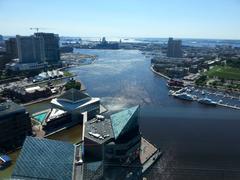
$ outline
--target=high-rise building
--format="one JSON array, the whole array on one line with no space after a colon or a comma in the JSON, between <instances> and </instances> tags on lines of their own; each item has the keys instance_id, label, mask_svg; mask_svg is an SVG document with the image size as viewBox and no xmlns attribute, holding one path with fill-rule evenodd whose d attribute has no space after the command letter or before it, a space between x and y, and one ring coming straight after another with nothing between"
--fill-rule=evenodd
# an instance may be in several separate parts
<instances>
[{"instance_id":1,"label":"high-rise building","mask_svg":"<svg viewBox=\"0 0 240 180\"><path fill-rule=\"evenodd\" d=\"M58 64L60 59L59 41L59 36L57 34L51 33L44 33L40 32L42 33L35 33L34 36L42 39L44 44L45 60L47 63L52 64Z\"/></svg>"},{"instance_id":2,"label":"high-rise building","mask_svg":"<svg viewBox=\"0 0 240 180\"><path fill-rule=\"evenodd\" d=\"M9 39L5 41L6 49L7 56L8 54L10 58L13 59L18 57L18 52L16 38L9 38Z\"/></svg>"},{"instance_id":3,"label":"high-rise building","mask_svg":"<svg viewBox=\"0 0 240 180\"><path fill-rule=\"evenodd\" d=\"M6 151L14 150L22 145L27 135L31 135L32 130L31 127L31 121L29 115L26 111L24 107L18 105L12 102L6 102L0 104L0 148Z\"/></svg>"},{"instance_id":4,"label":"high-rise building","mask_svg":"<svg viewBox=\"0 0 240 180\"><path fill-rule=\"evenodd\" d=\"M167 57L181 58L182 56L182 41L180 40L174 40L173 38L169 38L168 42Z\"/></svg>"},{"instance_id":5,"label":"high-rise building","mask_svg":"<svg viewBox=\"0 0 240 180\"><path fill-rule=\"evenodd\" d=\"M17 35L16 37L17 41L18 55L20 64L21 63L40 63L44 62L45 58L44 43L42 38L33 36L21 36Z\"/></svg>"},{"instance_id":6,"label":"high-rise building","mask_svg":"<svg viewBox=\"0 0 240 180\"><path fill-rule=\"evenodd\" d=\"M0 35L0 42L3 41L3 37L4 36Z\"/></svg>"}]
</instances>

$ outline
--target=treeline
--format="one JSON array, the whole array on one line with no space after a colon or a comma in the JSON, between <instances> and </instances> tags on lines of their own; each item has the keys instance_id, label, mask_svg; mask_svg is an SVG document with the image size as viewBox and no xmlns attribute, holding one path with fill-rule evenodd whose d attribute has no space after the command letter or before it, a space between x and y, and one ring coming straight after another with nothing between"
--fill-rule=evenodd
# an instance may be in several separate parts
<instances>
[{"instance_id":1,"label":"treeline","mask_svg":"<svg viewBox=\"0 0 240 180\"><path fill-rule=\"evenodd\" d=\"M231 58L226 60L227 65L235 68L240 68L240 57L238 58Z\"/></svg>"}]
</instances>

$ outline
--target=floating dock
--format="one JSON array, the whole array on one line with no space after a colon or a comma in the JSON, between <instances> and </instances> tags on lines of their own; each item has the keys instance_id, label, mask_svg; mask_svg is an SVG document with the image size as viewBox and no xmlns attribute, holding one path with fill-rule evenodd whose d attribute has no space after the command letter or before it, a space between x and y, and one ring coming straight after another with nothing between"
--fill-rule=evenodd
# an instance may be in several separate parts
<instances>
[{"instance_id":1,"label":"floating dock","mask_svg":"<svg viewBox=\"0 0 240 180\"><path fill-rule=\"evenodd\" d=\"M173 91L171 90L169 95L175 96L182 93L186 93L193 96L193 100L196 101L199 99L204 98L208 98L215 102L217 106L221 106L223 107L235 109L240 110L240 95L239 97L230 95L230 94L225 93L221 92L217 92L209 90L192 87L189 86L181 89L177 91Z\"/></svg>"}]
</instances>

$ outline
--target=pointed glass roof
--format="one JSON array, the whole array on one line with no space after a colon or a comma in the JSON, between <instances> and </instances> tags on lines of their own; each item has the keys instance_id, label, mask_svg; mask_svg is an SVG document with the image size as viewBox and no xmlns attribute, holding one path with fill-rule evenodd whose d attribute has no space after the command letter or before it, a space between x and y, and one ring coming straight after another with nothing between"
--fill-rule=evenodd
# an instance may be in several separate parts
<instances>
[{"instance_id":1,"label":"pointed glass roof","mask_svg":"<svg viewBox=\"0 0 240 180\"><path fill-rule=\"evenodd\" d=\"M116 140L121 134L122 134L132 122L132 120L135 118L132 118L137 112L138 114L139 106L135 106L135 107L130 108L114 114L110 116L112 124L113 132Z\"/></svg>"},{"instance_id":2,"label":"pointed glass roof","mask_svg":"<svg viewBox=\"0 0 240 180\"><path fill-rule=\"evenodd\" d=\"M67 91L59 97L59 99L67 101L74 102L72 103L78 102L84 99L89 98L90 98L90 96L84 93L79 90L73 88Z\"/></svg>"}]
</instances>

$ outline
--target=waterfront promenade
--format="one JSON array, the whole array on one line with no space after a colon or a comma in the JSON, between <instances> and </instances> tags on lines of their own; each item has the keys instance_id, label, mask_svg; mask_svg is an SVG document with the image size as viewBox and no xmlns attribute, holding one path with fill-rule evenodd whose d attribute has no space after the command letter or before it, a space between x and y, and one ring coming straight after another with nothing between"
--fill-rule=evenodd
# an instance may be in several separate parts
<instances>
[{"instance_id":1,"label":"waterfront promenade","mask_svg":"<svg viewBox=\"0 0 240 180\"><path fill-rule=\"evenodd\" d=\"M152 72L166 79L166 80L170 80L171 78L166 75L163 74L154 70L153 65L150 66L152 67L150 67Z\"/></svg>"}]
</instances>

